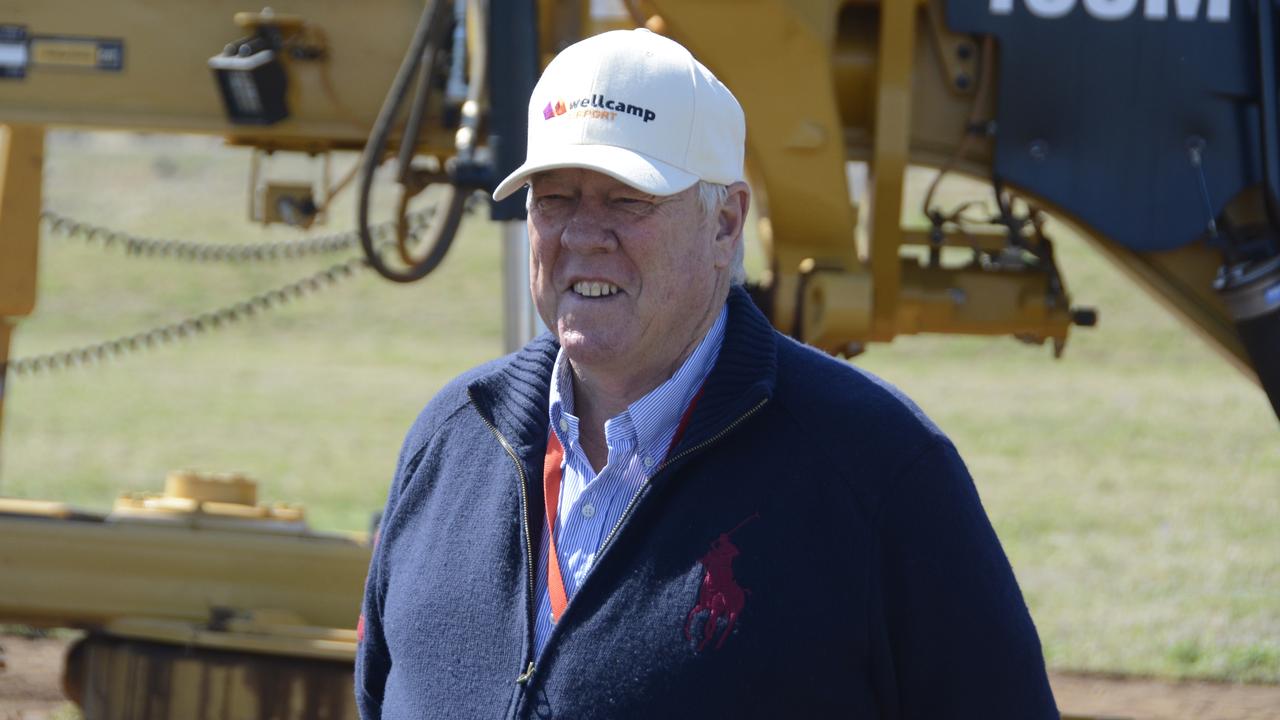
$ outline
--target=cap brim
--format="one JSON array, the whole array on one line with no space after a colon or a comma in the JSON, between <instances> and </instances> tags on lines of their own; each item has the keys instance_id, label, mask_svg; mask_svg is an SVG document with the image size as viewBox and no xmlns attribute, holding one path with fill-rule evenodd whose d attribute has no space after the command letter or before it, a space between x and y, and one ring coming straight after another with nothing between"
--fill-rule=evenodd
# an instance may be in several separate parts
<instances>
[{"instance_id":1,"label":"cap brim","mask_svg":"<svg viewBox=\"0 0 1280 720\"><path fill-rule=\"evenodd\" d=\"M607 145L560 145L545 157L537 157L531 152L528 160L499 184L492 195L495 201L502 201L523 186L532 175L544 171L567 168L581 168L597 171L644 192L660 196L672 195L690 187L699 180L697 176L663 162L628 149Z\"/></svg>"}]
</instances>

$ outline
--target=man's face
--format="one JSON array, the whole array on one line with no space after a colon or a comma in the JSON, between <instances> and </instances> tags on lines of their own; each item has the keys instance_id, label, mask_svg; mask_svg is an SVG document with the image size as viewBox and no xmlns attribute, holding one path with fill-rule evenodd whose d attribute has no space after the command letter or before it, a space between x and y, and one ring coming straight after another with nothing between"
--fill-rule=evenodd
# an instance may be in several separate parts
<instances>
[{"instance_id":1,"label":"man's face","mask_svg":"<svg viewBox=\"0 0 1280 720\"><path fill-rule=\"evenodd\" d=\"M542 320L552 329L575 366L608 371L633 369L640 373L675 370L664 365L678 362L699 338L695 336L709 315L719 312L722 281L732 260L732 242L717 241L716 223L707 223L697 201L697 186L668 197L648 195L599 172L580 169L561 169L538 174L531 180L531 203L528 223L531 245L530 265L532 294Z\"/></svg>"}]
</instances>

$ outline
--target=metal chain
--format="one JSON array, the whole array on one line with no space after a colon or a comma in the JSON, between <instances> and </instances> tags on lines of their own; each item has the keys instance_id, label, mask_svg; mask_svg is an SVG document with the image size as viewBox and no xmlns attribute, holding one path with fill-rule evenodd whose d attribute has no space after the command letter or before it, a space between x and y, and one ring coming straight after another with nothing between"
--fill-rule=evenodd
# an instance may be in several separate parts
<instances>
[{"instance_id":1,"label":"metal chain","mask_svg":"<svg viewBox=\"0 0 1280 720\"><path fill-rule=\"evenodd\" d=\"M45 370L53 371L101 362L131 352L151 349L160 344L209 332L273 309L290 301L332 286L344 279L354 276L356 271L368 267L365 257L357 257L277 288L255 295L247 300L174 323L163 325L144 331L76 349L32 356L9 361L8 366L16 375L35 374Z\"/></svg>"},{"instance_id":2,"label":"metal chain","mask_svg":"<svg viewBox=\"0 0 1280 720\"><path fill-rule=\"evenodd\" d=\"M353 230L298 240L256 243L225 244L144 237L76 220L52 210L44 210L40 216L51 232L70 238L80 237L89 245L100 240L103 248L122 247L130 256L162 257L194 262L215 262L242 263L304 258L310 256L338 252L359 246L359 233ZM432 206L407 215L411 229L419 229L427 224L435 213L436 207ZM375 240L386 241L392 238L396 225L396 221L389 221L369 228Z\"/></svg>"},{"instance_id":3,"label":"metal chain","mask_svg":"<svg viewBox=\"0 0 1280 720\"><path fill-rule=\"evenodd\" d=\"M371 266L365 257L359 256L282 286L253 296L247 300L177 322L158 326L148 330L78 348L10 360L6 366L18 376L85 366L129 353L152 349L162 344L217 330L243 319L249 319L286 303L334 285ZM338 249L357 244L359 236L354 232L302 241L260 244L220 245L140 238L75 221L46 210L41 216L53 229L72 237L82 234L89 242L101 237L106 247L120 241L130 253L171 255L185 259L239 262L248 259L259 260L303 256L283 246L306 244L302 254L326 252L320 241L344 243ZM418 244L435 211L434 206L408 215L408 245ZM381 248L394 241L395 220L370 228ZM0 362L0 384L4 379L6 364Z\"/></svg>"}]
</instances>

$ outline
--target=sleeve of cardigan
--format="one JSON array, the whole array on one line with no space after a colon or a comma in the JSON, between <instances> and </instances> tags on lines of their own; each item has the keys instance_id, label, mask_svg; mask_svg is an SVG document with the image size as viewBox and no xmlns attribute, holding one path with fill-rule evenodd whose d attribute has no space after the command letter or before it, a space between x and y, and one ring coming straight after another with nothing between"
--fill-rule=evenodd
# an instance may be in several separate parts
<instances>
[{"instance_id":1,"label":"sleeve of cardigan","mask_svg":"<svg viewBox=\"0 0 1280 720\"><path fill-rule=\"evenodd\" d=\"M1034 720L1059 718L1047 677L1040 642L1009 563L980 502L974 483L952 444L940 438L907 469L888 492L878 515L878 547L872 554L872 607L871 628L875 651L876 678L886 716L912 720L941 717Z\"/></svg>"},{"instance_id":2,"label":"sleeve of cardigan","mask_svg":"<svg viewBox=\"0 0 1280 720\"><path fill-rule=\"evenodd\" d=\"M389 489L387 501L374 533L372 558L366 581L357 628L358 641L355 668L355 697L361 720L376 720L381 717L385 685L392 663L384 631L383 620L384 598L388 574L386 555L388 551L387 543L380 542L384 530L394 516L396 505L408 481L416 471L425 450L426 442L415 439L416 431L422 422L420 418L408 435L402 447L395 475Z\"/></svg>"},{"instance_id":3,"label":"sleeve of cardigan","mask_svg":"<svg viewBox=\"0 0 1280 720\"><path fill-rule=\"evenodd\" d=\"M366 583L357 630L358 641L355 668L355 696L360 718L364 720L376 720L380 718L384 688L391 664L382 625L382 561L375 541L375 547Z\"/></svg>"}]
</instances>

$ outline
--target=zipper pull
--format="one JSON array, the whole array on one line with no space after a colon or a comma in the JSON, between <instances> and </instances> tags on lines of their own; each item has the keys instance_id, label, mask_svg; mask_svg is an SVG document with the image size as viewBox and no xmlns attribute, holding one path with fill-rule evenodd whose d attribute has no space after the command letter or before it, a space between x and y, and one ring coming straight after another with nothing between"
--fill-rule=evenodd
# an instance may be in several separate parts
<instances>
[{"instance_id":1,"label":"zipper pull","mask_svg":"<svg viewBox=\"0 0 1280 720\"><path fill-rule=\"evenodd\" d=\"M524 673L523 673L516 678L516 683L521 685L526 684L533 674L535 667L534 663L531 661Z\"/></svg>"}]
</instances>

